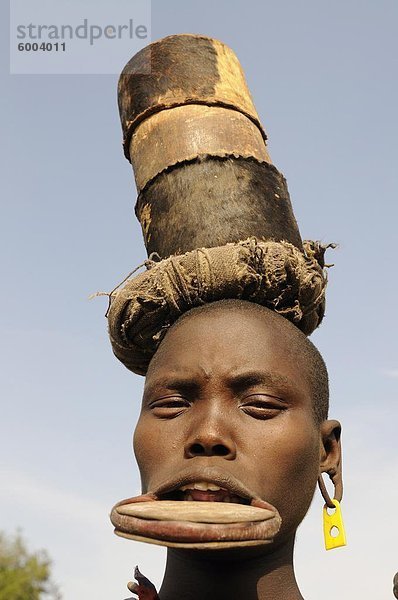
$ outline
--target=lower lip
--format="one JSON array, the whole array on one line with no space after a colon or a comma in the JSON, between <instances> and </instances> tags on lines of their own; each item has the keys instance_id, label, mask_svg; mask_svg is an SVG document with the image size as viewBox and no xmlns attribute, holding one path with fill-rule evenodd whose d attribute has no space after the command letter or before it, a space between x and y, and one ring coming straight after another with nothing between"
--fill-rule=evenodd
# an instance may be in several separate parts
<instances>
[{"instance_id":1,"label":"lower lip","mask_svg":"<svg viewBox=\"0 0 398 600\"><path fill-rule=\"evenodd\" d=\"M224 521L227 508L216 511L216 506L207 516L210 520L206 521L206 515L199 506L206 501L205 498L218 492L195 490L201 497L201 501L197 502L198 511L195 518L190 517L184 520L184 516L178 514L180 501L156 501L156 497L143 496L122 501L113 508L111 515L112 522L118 535L132 539L172 547L202 549L218 549L267 544L272 542L280 527L281 520L276 509L258 500L252 500L252 506L265 509L262 516L261 511L256 516L260 516L259 520L246 516L241 519L239 511L245 508L234 505L237 512L233 514L233 520ZM146 512L139 509L129 509L134 503L144 503ZM152 512L146 510L152 503L157 504L156 513ZM184 502L185 506L193 507L195 502ZM221 521L216 521L218 515ZM162 514L163 505L165 509ZM209 502L214 502L214 498Z\"/></svg>"}]
</instances>

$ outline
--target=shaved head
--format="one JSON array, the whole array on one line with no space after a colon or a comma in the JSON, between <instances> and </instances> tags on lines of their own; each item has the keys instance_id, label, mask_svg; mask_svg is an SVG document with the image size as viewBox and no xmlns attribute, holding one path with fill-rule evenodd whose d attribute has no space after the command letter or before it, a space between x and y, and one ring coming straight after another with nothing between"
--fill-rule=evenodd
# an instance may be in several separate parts
<instances>
[{"instance_id":1,"label":"shaved head","mask_svg":"<svg viewBox=\"0 0 398 600\"><path fill-rule=\"evenodd\" d=\"M268 309L247 301L223 300L193 309L182 316L168 331L149 366L144 388L140 415L134 435L134 450L140 470L143 492L155 491L166 481L180 473L193 472L197 482L212 468L235 477L253 491L252 497L259 497L277 507L283 521L278 540L292 539L311 502L320 472L338 471L340 424L327 419L327 375L323 360L314 346L299 329L285 318Z\"/></svg>"},{"instance_id":2,"label":"shaved head","mask_svg":"<svg viewBox=\"0 0 398 600\"><path fill-rule=\"evenodd\" d=\"M316 420L320 423L328 417L329 399L328 373L325 363L320 353L307 336L288 320L270 309L252 302L235 299L226 299L196 307L185 313L173 324L169 331L175 331L188 320L200 316L216 314L227 311L244 312L257 315L275 329L275 333L285 341L289 356L293 359L305 363L306 373L312 391L313 409ZM148 373L156 367L157 360L162 356L163 339L149 366ZM168 336L168 332L164 339Z\"/></svg>"}]
</instances>

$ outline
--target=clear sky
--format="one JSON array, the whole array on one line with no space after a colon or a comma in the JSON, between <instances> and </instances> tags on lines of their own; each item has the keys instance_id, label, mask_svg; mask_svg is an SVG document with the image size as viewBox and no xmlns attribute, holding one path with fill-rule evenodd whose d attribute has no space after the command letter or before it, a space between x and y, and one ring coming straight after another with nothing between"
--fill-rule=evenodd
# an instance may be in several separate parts
<instances>
[{"instance_id":1,"label":"clear sky","mask_svg":"<svg viewBox=\"0 0 398 600\"><path fill-rule=\"evenodd\" d=\"M115 538L107 515L114 502L139 491L139 479L131 448L131 435L137 418L143 379L128 372L113 356L106 334L105 299L87 300L92 291L109 290L146 257L133 209L136 194L130 165L123 156L116 100L117 76L9 76L8 71L8 15L6 1L1 1L1 255L2 259L0 464L1 468L0 528L12 533L19 526L32 548L47 548L54 561L54 576L67 600L120 600L128 595L125 585L136 562L158 584L162 576L164 550ZM349 546L327 553L323 550L320 497L316 494L310 513L298 532L296 571L306 600L347 600L387 600L392 598L392 576L398 570L397 533L398 482L397 431L397 211L398 4L396 0L286 0L274 1L152 0L152 40L174 33L201 33L221 39L235 50L244 68L257 109L267 131L272 159L287 178L293 205L303 237L337 242L340 247L327 257L336 265L330 270L327 313L321 328L311 337L326 359L331 379L331 415L343 422L345 493L343 504Z\"/></svg>"}]
</instances>

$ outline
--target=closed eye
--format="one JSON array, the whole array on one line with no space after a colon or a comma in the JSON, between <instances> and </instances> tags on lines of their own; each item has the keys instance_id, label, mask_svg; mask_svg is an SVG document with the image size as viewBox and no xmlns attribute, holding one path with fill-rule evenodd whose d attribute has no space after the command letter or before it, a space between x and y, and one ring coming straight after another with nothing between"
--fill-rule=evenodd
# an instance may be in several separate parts
<instances>
[{"instance_id":1,"label":"closed eye","mask_svg":"<svg viewBox=\"0 0 398 600\"><path fill-rule=\"evenodd\" d=\"M155 417L165 419L171 419L176 417L183 413L186 409L190 407L190 403L185 399L181 397L177 396L171 396L167 397L164 397L153 401L149 403L149 407Z\"/></svg>"},{"instance_id":2,"label":"closed eye","mask_svg":"<svg viewBox=\"0 0 398 600\"><path fill-rule=\"evenodd\" d=\"M287 409L287 404L278 398L264 394L263 395L257 394L245 398L244 402L240 404L240 408L244 413L257 419L264 419L262 420L270 419L278 415L283 411Z\"/></svg>"}]
</instances>

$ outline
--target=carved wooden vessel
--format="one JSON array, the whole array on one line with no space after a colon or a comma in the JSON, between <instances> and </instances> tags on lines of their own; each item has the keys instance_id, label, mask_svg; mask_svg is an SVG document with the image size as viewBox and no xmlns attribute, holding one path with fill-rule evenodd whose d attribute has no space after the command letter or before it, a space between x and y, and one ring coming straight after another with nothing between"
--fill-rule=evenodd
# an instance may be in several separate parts
<instances>
[{"instance_id":1,"label":"carved wooden vessel","mask_svg":"<svg viewBox=\"0 0 398 600\"><path fill-rule=\"evenodd\" d=\"M219 41L202 36L174 35L147 46L129 61L121 74L118 93L120 114L124 136L125 155L133 165L138 193L136 215L140 221L148 254L155 252L162 258L203 247L214 247L256 236L260 240L288 241L301 249L301 239L293 213L285 179L272 164L266 144L266 137L249 92L241 66L234 52Z\"/></svg>"}]
</instances>

